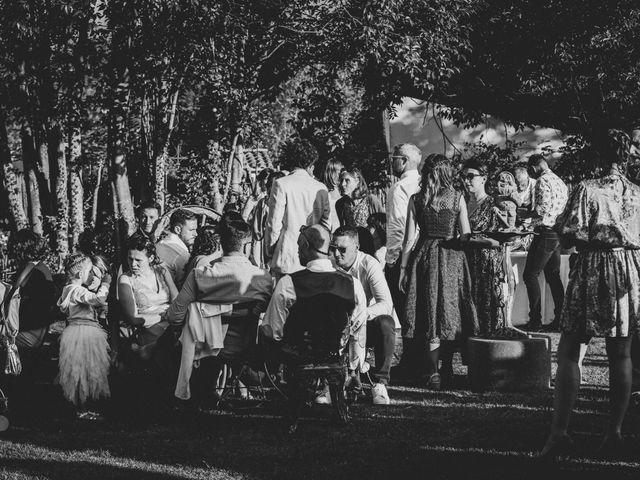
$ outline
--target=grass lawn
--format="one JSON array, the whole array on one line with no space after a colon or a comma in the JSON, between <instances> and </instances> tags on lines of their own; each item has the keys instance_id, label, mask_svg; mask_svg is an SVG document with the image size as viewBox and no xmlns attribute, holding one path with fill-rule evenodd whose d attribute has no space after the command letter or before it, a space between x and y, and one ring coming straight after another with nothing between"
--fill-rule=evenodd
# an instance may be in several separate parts
<instances>
[{"instance_id":1,"label":"grass lawn","mask_svg":"<svg viewBox=\"0 0 640 480\"><path fill-rule=\"evenodd\" d=\"M169 412L143 404L126 406L125 413L102 422L78 422L65 406L55 388L49 385L39 386L32 396L15 405L11 429L0 435L0 478L30 479L59 478L63 479L140 478L159 479L208 478L216 479L239 478L326 478L535 479L554 478L571 479L640 478L640 412L629 412L625 426L631 449L613 458L600 458L595 454L607 417L607 369L602 340L592 343L586 360L583 385L572 423L572 432L580 452L574 458L551 464L540 464L532 455L542 447L550 425L552 391L536 394L478 393L462 390L431 392L417 388L394 386L390 388L391 407L376 407L363 403L352 406L352 422L346 427L332 421L330 407L315 407L306 413L295 435L287 435L278 407L270 406L232 413ZM145 384L131 385L132 390L146 391ZM457 366L457 373L464 373L462 367Z\"/></svg>"}]
</instances>

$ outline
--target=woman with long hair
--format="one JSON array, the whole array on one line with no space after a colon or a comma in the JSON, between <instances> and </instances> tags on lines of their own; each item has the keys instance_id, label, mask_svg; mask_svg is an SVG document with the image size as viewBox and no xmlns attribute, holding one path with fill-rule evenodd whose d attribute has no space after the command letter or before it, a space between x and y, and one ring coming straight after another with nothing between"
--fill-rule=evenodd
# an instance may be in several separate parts
<instances>
[{"instance_id":1,"label":"woman with long hair","mask_svg":"<svg viewBox=\"0 0 640 480\"><path fill-rule=\"evenodd\" d=\"M428 348L426 371L427 375L427 386L432 389L439 389L441 385L439 365L441 347L446 347L442 354L443 370L447 377L452 375L452 359L455 348L454 341L474 335L477 329L477 315L471 296L471 279L465 255L458 247L460 241L466 240L470 233L466 203L461 193L454 189L452 165L449 159L439 154L432 154L426 158L422 171L420 191L410 198L401 261L400 289L407 294L404 320L402 325L403 337L414 339L420 347ZM421 231L416 242L417 226Z\"/></svg>"},{"instance_id":2,"label":"woman with long hair","mask_svg":"<svg viewBox=\"0 0 640 480\"><path fill-rule=\"evenodd\" d=\"M341 226L349 226L354 228L361 227L367 227L367 220L371 214L384 211L379 199L373 195L369 194L368 186L360 170L356 168L344 169L340 172L339 188L342 196L336 203L336 211Z\"/></svg>"},{"instance_id":3,"label":"woman with long hair","mask_svg":"<svg viewBox=\"0 0 640 480\"><path fill-rule=\"evenodd\" d=\"M322 179L328 190L330 207L331 211L330 216L330 230L333 231L341 225L336 211L336 202L340 199L342 195L339 188L340 178L340 174L344 167L343 163L339 160L333 159L328 160L323 173Z\"/></svg>"},{"instance_id":4,"label":"woman with long hair","mask_svg":"<svg viewBox=\"0 0 640 480\"><path fill-rule=\"evenodd\" d=\"M573 445L567 433L570 415L577 397L580 381L580 359L592 337L605 337L609 368L609 388L610 415L601 449L601 453L618 453L624 447L621 428L629 404L632 382L631 344L640 327L640 209L640 187L627 180L626 171L631 149L630 139L625 132L610 130L607 136L596 143L595 147L606 173L599 179L582 181L574 190L564 212L557 220L556 227L564 247L575 245L578 252L572 265L560 319L561 337L558 349L558 366L555 383L554 412L550 434L540 456L551 457L566 453Z\"/></svg>"}]
</instances>

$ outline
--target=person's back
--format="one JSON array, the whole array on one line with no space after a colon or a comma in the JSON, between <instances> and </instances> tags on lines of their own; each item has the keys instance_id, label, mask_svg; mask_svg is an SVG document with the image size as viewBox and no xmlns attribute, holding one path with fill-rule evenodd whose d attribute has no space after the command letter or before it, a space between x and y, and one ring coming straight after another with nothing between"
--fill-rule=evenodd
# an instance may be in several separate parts
<instances>
[{"instance_id":1,"label":"person's back","mask_svg":"<svg viewBox=\"0 0 640 480\"><path fill-rule=\"evenodd\" d=\"M617 175L609 175L598 179L588 180L581 183L574 194L584 199L580 206L583 210L579 212L574 212L576 216L583 217L589 221L581 222L581 228L571 231L572 227L570 223L565 227L576 239L578 246L585 242L589 242L592 248L597 245L606 248L640 248L640 187L634 184L624 177Z\"/></svg>"},{"instance_id":2,"label":"person's back","mask_svg":"<svg viewBox=\"0 0 640 480\"><path fill-rule=\"evenodd\" d=\"M423 198L419 193L414 196L417 222L420 228L420 235L432 238L448 239L454 237L458 220L460 198L461 194L455 190L448 188L440 191L437 197L432 200L430 205L426 206Z\"/></svg>"},{"instance_id":3,"label":"person's back","mask_svg":"<svg viewBox=\"0 0 640 480\"><path fill-rule=\"evenodd\" d=\"M292 284L295 291L296 301L291 307L283 333L283 341L288 345L296 349L302 348L305 352L315 357L327 357L339 351L348 336L349 317L355 306L354 290L352 277L339 271L327 272L312 272L308 270L302 270L291 275ZM304 337L308 333L308 340Z\"/></svg>"},{"instance_id":4,"label":"person's back","mask_svg":"<svg viewBox=\"0 0 640 480\"><path fill-rule=\"evenodd\" d=\"M293 160L295 169L291 174L275 181L273 185L269 202L269 214L267 222L266 234L267 242L272 253L272 257L270 265L273 273L279 275L296 272L302 268L298 258L297 243L298 235L301 227L316 224L321 224L328 228L330 212L328 193L326 186L312 177L311 172L318 155L316 149L308 142L300 141L288 146L289 155L294 156Z\"/></svg>"}]
</instances>

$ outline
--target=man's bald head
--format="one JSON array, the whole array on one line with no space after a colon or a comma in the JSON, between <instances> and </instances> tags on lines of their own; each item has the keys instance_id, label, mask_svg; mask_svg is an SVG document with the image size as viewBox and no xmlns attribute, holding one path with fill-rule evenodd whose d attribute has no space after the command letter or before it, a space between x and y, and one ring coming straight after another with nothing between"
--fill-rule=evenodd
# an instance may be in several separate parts
<instances>
[{"instance_id":1,"label":"man's bald head","mask_svg":"<svg viewBox=\"0 0 640 480\"><path fill-rule=\"evenodd\" d=\"M302 228L298 240L298 253L301 265L305 265L310 261L318 259L326 259L329 255L330 234L328 230L321 225L317 224L311 226Z\"/></svg>"},{"instance_id":2,"label":"man's bald head","mask_svg":"<svg viewBox=\"0 0 640 480\"><path fill-rule=\"evenodd\" d=\"M412 170L417 170L422 158L422 154L420 150L416 145L409 143L395 145L393 153L392 164L393 173L399 177L405 172Z\"/></svg>"}]
</instances>

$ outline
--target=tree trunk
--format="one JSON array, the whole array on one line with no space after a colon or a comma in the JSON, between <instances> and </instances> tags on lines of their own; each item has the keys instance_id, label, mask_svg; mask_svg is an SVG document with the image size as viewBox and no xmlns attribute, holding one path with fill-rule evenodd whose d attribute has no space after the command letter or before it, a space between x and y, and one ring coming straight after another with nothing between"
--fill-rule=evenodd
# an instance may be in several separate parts
<instances>
[{"instance_id":1,"label":"tree trunk","mask_svg":"<svg viewBox=\"0 0 640 480\"><path fill-rule=\"evenodd\" d=\"M230 154L227 165L226 180L224 190L222 195L223 199L223 202L227 203L232 179L232 175L234 156L236 152L236 147L241 132L240 128L234 137L230 152Z\"/></svg>"},{"instance_id":2,"label":"tree trunk","mask_svg":"<svg viewBox=\"0 0 640 480\"><path fill-rule=\"evenodd\" d=\"M161 211L165 211L166 177L166 162L168 155L171 135L174 129L176 112L177 108L177 102L179 93L177 90L172 97L171 105L171 109L168 122L168 127L166 130L166 137L163 143L161 152L154 157L154 193L155 201L161 206Z\"/></svg>"},{"instance_id":3,"label":"tree trunk","mask_svg":"<svg viewBox=\"0 0 640 480\"><path fill-rule=\"evenodd\" d=\"M43 218L40 200L40 190L35 169L35 154L34 139L32 133L28 127L24 126L21 132L22 146L22 153L24 169L24 174L29 202L29 215L32 230L39 235L43 235L43 226L42 222Z\"/></svg>"},{"instance_id":4,"label":"tree trunk","mask_svg":"<svg viewBox=\"0 0 640 480\"><path fill-rule=\"evenodd\" d=\"M82 183L80 160L82 152L82 138L79 128L73 128L70 136L69 155L69 172L70 206L69 212L70 224L70 231L71 235L70 242L71 249L74 250L77 245L80 233L84 232L84 214L83 210L84 198L84 191Z\"/></svg>"},{"instance_id":5,"label":"tree trunk","mask_svg":"<svg viewBox=\"0 0 640 480\"><path fill-rule=\"evenodd\" d=\"M4 190L7 194L9 209L17 230L28 228L29 224L24 209L16 175L11 164L11 155L9 147L5 113L4 109L0 107L0 162L2 166L0 173Z\"/></svg>"},{"instance_id":6,"label":"tree trunk","mask_svg":"<svg viewBox=\"0 0 640 480\"><path fill-rule=\"evenodd\" d=\"M54 214L54 204L52 196L53 187L51 178L48 141L46 131L43 125L35 137L36 145L36 160L39 189L40 187L41 202L44 206L44 214L49 215Z\"/></svg>"},{"instance_id":7,"label":"tree trunk","mask_svg":"<svg viewBox=\"0 0 640 480\"><path fill-rule=\"evenodd\" d=\"M91 226L95 227L97 223L97 219L100 189L102 181L102 174L104 167L104 162L105 161L101 160L98 166L98 168L96 180L96 184L94 190L92 201L91 222Z\"/></svg>"},{"instance_id":8,"label":"tree trunk","mask_svg":"<svg viewBox=\"0 0 640 480\"><path fill-rule=\"evenodd\" d=\"M56 158L56 167L57 173L55 185L56 201L56 222L55 239L56 251L61 259L69 253L69 208L68 185L68 176L65 151L66 147L62 134L58 127L55 136L57 145Z\"/></svg>"}]
</instances>

